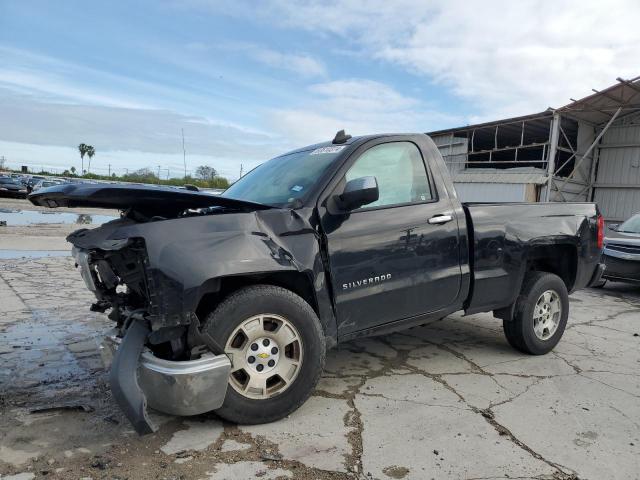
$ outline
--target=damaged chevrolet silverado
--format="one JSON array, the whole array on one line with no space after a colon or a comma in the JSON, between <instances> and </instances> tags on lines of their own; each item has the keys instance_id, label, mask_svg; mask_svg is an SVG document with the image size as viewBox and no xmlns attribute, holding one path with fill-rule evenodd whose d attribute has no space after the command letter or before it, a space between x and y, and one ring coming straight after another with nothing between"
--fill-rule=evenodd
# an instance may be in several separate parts
<instances>
[{"instance_id":1,"label":"damaged chevrolet silverado","mask_svg":"<svg viewBox=\"0 0 640 480\"><path fill-rule=\"evenodd\" d=\"M332 141L289 152L258 166L218 197L201 192L156 187L101 184L70 184L46 188L28 197L36 205L120 209L121 217L97 228L76 230L68 238L81 275L97 299L91 309L107 313L116 326L103 345L104 357L111 360L110 383L115 399L141 435L155 429L147 414L147 405L171 414L192 415L215 410L220 417L235 423L263 423L280 419L298 408L309 396L322 373L327 349L354 338L382 334L414 326L457 312L491 312L503 321L505 337L514 348L536 356L551 351L564 333L569 311L569 292L597 283L602 275L603 222L594 203L468 204L459 202L440 152L429 137L422 134L351 137L340 131Z\"/></svg>"}]
</instances>

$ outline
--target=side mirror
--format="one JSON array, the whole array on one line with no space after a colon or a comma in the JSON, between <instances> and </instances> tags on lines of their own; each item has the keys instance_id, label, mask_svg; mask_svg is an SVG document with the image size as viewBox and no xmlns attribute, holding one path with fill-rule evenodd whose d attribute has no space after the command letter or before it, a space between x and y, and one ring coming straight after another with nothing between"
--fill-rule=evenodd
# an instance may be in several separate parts
<instances>
[{"instance_id":1,"label":"side mirror","mask_svg":"<svg viewBox=\"0 0 640 480\"><path fill-rule=\"evenodd\" d=\"M376 177L372 176L367 176L351 180L346 183L343 193L339 196L341 207L346 210L353 210L376 201L379 199L379 191Z\"/></svg>"},{"instance_id":2,"label":"side mirror","mask_svg":"<svg viewBox=\"0 0 640 480\"><path fill-rule=\"evenodd\" d=\"M610 224L608 227L608 229L613 231L617 231L617 230L619 226L619 224Z\"/></svg>"}]
</instances>

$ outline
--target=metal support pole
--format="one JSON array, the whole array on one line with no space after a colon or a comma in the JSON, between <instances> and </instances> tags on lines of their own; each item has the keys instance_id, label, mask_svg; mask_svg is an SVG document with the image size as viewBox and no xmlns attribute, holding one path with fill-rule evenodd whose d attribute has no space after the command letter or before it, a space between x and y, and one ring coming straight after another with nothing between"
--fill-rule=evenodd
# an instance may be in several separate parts
<instances>
[{"instance_id":1,"label":"metal support pole","mask_svg":"<svg viewBox=\"0 0 640 480\"><path fill-rule=\"evenodd\" d=\"M598 154L593 156L591 161L589 178L588 181L588 190L587 201L594 201L594 185L596 181L597 169L600 158L601 149L599 149Z\"/></svg>"},{"instance_id":2,"label":"metal support pole","mask_svg":"<svg viewBox=\"0 0 640 480\"><path fill-rule=\"evenodd\" d=\"M558 113L554 113L551 124L549 142L549 147L547 157L547 179L544 199L545 203L550 201L550 197L552 185L551 178L553 177L555 170L555 160L559 136L560 116Z\"/></svg>"},{"instance_id":3,"label":"metal support pole","mask_svg":"<svg viewBox=\"0 0 640 480\"><path fill-rule=\"evenodd\" d=\"M586 157L590 154L604 134L608 129L617 117L622 110L622 107L619 107L614 114L607 123L594 140L593 142L585 152L580 159L569 176L566 177L559 189L563 189L567 182L572 177Z\"/></svg>"}]
</instances>

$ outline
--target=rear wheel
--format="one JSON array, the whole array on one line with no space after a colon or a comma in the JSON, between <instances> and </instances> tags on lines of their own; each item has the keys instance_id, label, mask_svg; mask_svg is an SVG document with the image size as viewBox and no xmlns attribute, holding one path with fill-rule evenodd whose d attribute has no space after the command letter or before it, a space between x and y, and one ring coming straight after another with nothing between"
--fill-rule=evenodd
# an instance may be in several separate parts
<instances>
[{"instance_id":1,"label":"rear wheel","mask_svg":"<svg viewBox=\"0 0 640 480\"><path fill-rule=\"evenodd\" d=\"M308 397L317 383L324 365L325 353L325 339L318 317L308 303L292 292L283 288L269 285L258 285L241 289L227 297L207 318L204 328L224 348L232 363L227 392L223 406L215 412L228 421L244 424L266 423L280 419L298 408Z\"/></svg>"},{"instance_id":2,"label":"rear wheel","mask_svg":"<svg viewBox=\"0 0 640 480\"><path fill-rule=\"evenodd\" d=\"M507 339L514 348L523 352L536 355L546 354L556 346L563 334L567 323L569 308L569 301L566 286L560 277L551 273L534 271L527 274L524 281L520 295L516 301L514 318L503 322L503 328Z\"/></svg>"}]
</instances>

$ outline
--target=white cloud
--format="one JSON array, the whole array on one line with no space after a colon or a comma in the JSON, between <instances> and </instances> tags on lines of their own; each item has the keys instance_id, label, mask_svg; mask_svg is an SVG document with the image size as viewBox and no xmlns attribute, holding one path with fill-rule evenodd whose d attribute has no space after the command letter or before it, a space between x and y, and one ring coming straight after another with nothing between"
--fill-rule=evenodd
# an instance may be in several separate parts
<instances>
[{"instance_id":1,"label":"white cloud","mask_svg":"<svg viewBox=\"0 0 640 480\"><path fill-rule=\"evenodd\" d=\"M267 48L257 44L244 42L226 42L213 45L208 45L201 42L192 42L186 45L187 50L197 54L205 54L211 51L239 52L258 62L273 68L295 73L303 77L325 77L327 74L326 66L318 59L306 53L292 52L285 52Z\"/></svg>"},{"instance_id":2,"label":"white cloud","mask_svg":"<svg viewBox=\"0 0 640 480\"><path fill-rule=\"evenodd\" d=\"M273 110L270 124L294 145L306 144L330 140L337 131L344 128L349 134L356 135L389 132L424 132L445 122L452 123L453 118L433 110L427 105L415 99L401 94L387 85L366 79L349 79L313 84L308 89L309 95L306 102L293 108Z\"/></svg>"},{"instance_id":3,"label":"white cloud","mask_svg":"<svg viewBox=\"0 0 640 480\"><path fill-rule=\"evenodd\" d=\"M82 142L94 145L97 151L96 160L105 165L112 163L117 167L133 169L151 165L173 168L182 165L181 129L184 129L187 148L187 158L193 170L198 164L194 162L205 160L225 175L237 176L237 167L242 161L245 165L254 165L282 152L283 145L272 136L261 132L227 124L222 124L197 116L188 116L165 110L54 103L0 88L0 154L5 155L10 162L35 162L39 165L69 167L72 160L76 160L75 146Z\"/></svg>"},{"instance_id":4,"label":"white cloud","mask_svg":"<svg viewBox=\"0 0 640 480\"><path fill-rule=\"evenodd\" d=\"M589 94L592 87L603 88L613 83L618 76L631 77L640 74L640 28L640 4L635 0L560 0L552 4L533 0L513 2L495 1L473 3L463 0L443 2L432 0L373 0L365 2L358 0L333 1L319 0L294 1L276 0L267 12L258 12L263 18L289 28L300 29L322 35L339 35L346 44L361 50L361 55L398 65L449 88L456 94L475 103L484 117L494 118L498 116L529 113L568 103L570 97L579 97ZM236 1L232 14L241 15L248 5Z\"/></svg>"},{"instance_id":5,"label":"white cloud","mask_svg":"<svg viewBox=\"0 0 640 480\"><path fill-rule=\"evenodd\" d=\"M300 54L284 53L269 49L263 48L255 48L250 51L255 59L271 67L283 69L293 72L305 77L322 77L326 75L326 68L320 61L306 54Z\"/></svg>"}]
</instances>

